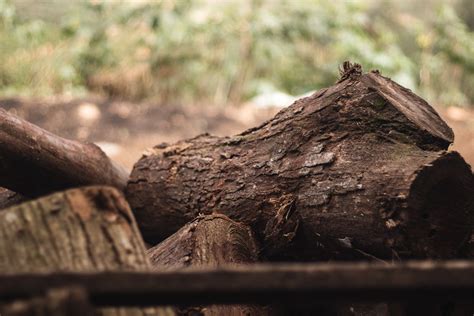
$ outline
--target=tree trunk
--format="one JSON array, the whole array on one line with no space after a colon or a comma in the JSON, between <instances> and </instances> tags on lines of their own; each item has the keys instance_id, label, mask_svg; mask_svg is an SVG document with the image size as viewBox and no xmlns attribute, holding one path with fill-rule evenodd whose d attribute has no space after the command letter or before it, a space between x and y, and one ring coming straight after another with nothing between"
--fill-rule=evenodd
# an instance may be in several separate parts
<instances>
[{"instance_id":1,"label":"tree trunk","mask_svg":"<svg viewBox=\"0 0 474 316\"><path fill-rule=\"evenodd\" d=\"M359 66L346 66L342 79L336 85L299 100L262 125L235 136L222 138L205 135L171 145L158 145L135 164L125 192L146 240L157 241L164 239L200 213L219 212L250 226L263 246L263 254L270 259L334 259L448 258L456 257L471 232L473 208L472 174L469 166L458 153L445 151L453 139L452 131L426 102L408 90L375 72L361 74Z\"/></svg>"},{"instance_id":2,"label":"tree trunk","mask_svg":"<svg viewBox=\"0 0 474 316\"><path fill-rule=\"evenodd\" d=\"M58 193L3 210L0 214L0 269L2 273L76 271L147 270L151 268L145 252L144 246L132 214L126 202L116 189L105 187L87 187ZM102 315L175 315L171 309L129 309L108 308L100 310Z\"/></svg>"},{"instance_id":3,"label":"tree trunk","mask_svg":"<svg viewBox=\"0 0 474 316\"><path fill-rule=\"evenodd\" d=\"M200 216L186 225L177 232L161 243L154 247L149 249L147 253L154 268L159 271L180 269L193 266L217 267L223 265L252 263L257 261L257 248L252 234L249 228L244 225L237 223L222 215L215 214L206 216ZM267 308L263 307L238 305L213 305L206 307L196 307L183 309L182 313L189 315L197 314L209 316L214 315L264 315L268 314Z\"/></svg>"},{"instance_id":4,"label":"tree trunk","mask_svg":"<svg viewBox=\"0 0 474 316\"><path fill-rule=\"evenodd\" d=\"M0 109L0 186L4 187L29 197L33 197L68 188L96 184L113 186L119 189L124 189L129 173L112 161L95 144L86 144L61 138L9 113L3 109Z\"/></svg>"}]
</instances>

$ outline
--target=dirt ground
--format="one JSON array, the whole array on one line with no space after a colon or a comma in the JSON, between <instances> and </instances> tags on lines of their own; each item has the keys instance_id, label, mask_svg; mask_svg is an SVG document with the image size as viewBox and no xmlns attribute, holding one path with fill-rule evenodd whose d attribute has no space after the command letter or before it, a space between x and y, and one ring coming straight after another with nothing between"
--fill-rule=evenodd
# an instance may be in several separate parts
<instances>
[{"instance_id":1,"label":"dirt ground","mask_svg":"<svg viewBox=\"0 0 474 316\"><path fill-rule=\"evenodd\" d=\"M112 101L97 97L68 100L63 99L31 100L17 98L0 100L0 107L4 108L47 130L67 138L93 142L99 145L107 154L130 170L146 149L163 142L171 143L181 139L193 137L199 134L206 132L217 135L232 135L254 126L270 118L278 112L278 108L257 108L249 104L236 107L225 107L207 106L158 105L151 102L143 103L134 103L119 101ZM437 110L453 129L456 136L452 150L458 150L470 164L474 166L474 110L452 107L441 107Z\"/></svg>"}]
</instances>

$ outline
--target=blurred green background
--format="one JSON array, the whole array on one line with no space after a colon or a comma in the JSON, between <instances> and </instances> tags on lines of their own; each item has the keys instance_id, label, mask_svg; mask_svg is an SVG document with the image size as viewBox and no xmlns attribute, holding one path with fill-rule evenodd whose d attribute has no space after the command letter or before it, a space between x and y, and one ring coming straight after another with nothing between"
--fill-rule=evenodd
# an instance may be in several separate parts
<instances>
[{"instance_id":1,"label":"blurred green background","mask_svg":"<svg viewBox=\"0 0 474 316\"><path fill-rule=\"evenodd\" d=\"M338 78L338 66L347 59L361 63L365 70L376 69L438 105L471 106L474 99L474 0L379 1L299 0L204 0L134 1L0 0L0 95L4 97L59 95L82 96L92 93L130 100L153 100L159 102L238 104L262 93L278 91L292 95L298 95L333 84Z\"/></svg>"}]
</instances>

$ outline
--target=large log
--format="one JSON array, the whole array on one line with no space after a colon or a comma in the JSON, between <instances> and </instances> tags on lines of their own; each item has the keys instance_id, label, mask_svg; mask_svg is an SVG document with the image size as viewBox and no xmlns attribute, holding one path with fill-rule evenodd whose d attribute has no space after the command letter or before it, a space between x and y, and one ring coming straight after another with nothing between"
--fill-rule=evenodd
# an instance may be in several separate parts
<instances>
[{"instance_id":1,"label":"large log","mask_svg":"<svg viewBox=\"0 0 474 316\"><path fill-rule=\"evenodd\" d=\"M408 90L376 72L361 74L360 66L346 64L340 83L299 100L262 125L232 137L216 137L204 135L171 145L158 145L142 157L135 165L125 192L146 240L155 241L164 239L200 213L219 212L250 226L263 246L263 255L273 259L323 259L368 258L374 259L423 258L448 258L457 257L471 232L474 212L472 174L470 167L457 152L446 152L454 134L429 104Z\"/></svg>"},{"instance_id":2,"label":"large log","mask_svg":"<svg viewBox=\"0 0 474 316\"><path fill-rule=\"evenodd\" d=\"M87 185L110 185L122 190L125 186L128 176L127 172L108 158L102 150L94 144L77 142L59 137L0 108L0 185L11 190L30 197L34 197L60 190Z\"/></svg>"},{"instance_id":3,"label":"large log","mask_svg":"<svg viewBox=\"0 0 474 316\"><path fill-rule=\"evenodd\" d=\"M146 255L144 245L131 212L127 203L116 189L108 187L87 187L58 193L9 208L0 212L0 272L5 273L75 271L79 272L96 271L146 271L152 268ZM168 309L126 309L108 308L100 311L102 315L174 315L173 311Z\"/></svg>"},{"instance_id":4,"label":"large log","mask_svg":"<svg viewBox=\"0 0 474 316\"><path fill-rule=\"evenodd\" d=\"M176 270L191 267L200 267L215 268L224 266L253 263L258 259L257 247L250 229L244 225L235 222L223 215L215 214L205 216L199 216L161 243L147 251L148 255L153 266L157 271ZM183 309L181 313L192 315L196 313L200 315L266 315L269 311L263 307L240 305L213 305L188 308Z\"/></svg>"}]
</instances>

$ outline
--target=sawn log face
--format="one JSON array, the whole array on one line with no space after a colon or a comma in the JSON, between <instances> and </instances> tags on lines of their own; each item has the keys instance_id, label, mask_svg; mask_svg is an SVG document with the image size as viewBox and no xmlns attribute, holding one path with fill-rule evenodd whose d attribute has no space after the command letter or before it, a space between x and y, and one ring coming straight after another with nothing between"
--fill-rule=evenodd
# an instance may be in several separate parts
<instances>
[{"instance_id":1,"label":"sawn log face","mask_svg":"<svg viewBox=\"0 0 474 316\"><path fill-rule=\"evenodd\" d=\"M151 269L141 237L130 209L122 194L113 188L96 186L70 190L58 193L5 209L0 212L0 272L5 273L47 272L72 271L77 272L100 271L146 271ZM171 308L105 308L97 311L99 315L109 316L130 315L169 316L176 315Z\"/></svg>"}]
</instances>

